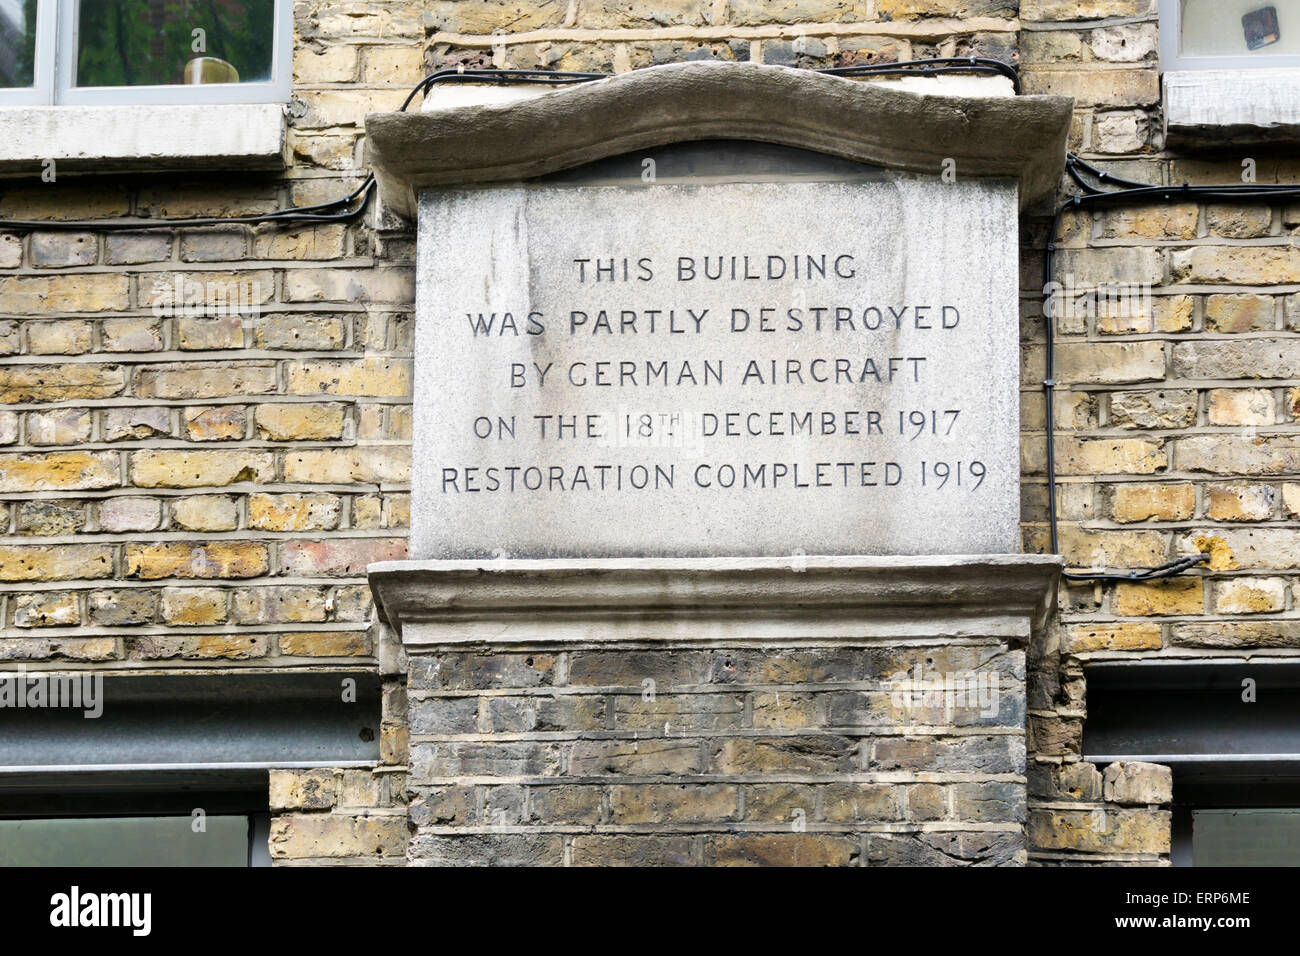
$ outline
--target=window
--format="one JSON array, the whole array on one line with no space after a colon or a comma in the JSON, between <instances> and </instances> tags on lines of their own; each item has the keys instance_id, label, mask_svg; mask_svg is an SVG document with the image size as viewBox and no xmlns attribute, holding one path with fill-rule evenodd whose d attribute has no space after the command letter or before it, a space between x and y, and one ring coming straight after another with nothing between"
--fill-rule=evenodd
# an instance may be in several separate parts
<instances>
[{"instance_id":1,"label":"window","mask_svg":"<svg viewBox=\"0 0 1300 956\"><path fill-rule=\"evenodd\" d=\"M41 104L151 104L283 102L289 100L292 0L0 0L0 105Z\"/></svg>"},{"instance_id":2,"label":"window","mask_svg":"<svg viewBox=\"0 0 1300 956\"><path fill-rule=\"evenodd\" d=\"M1192 811L1192 833L1191 840L1192 866L1300 866L1300 810L1288 808L1198 809Z\"/></svg>"},{"instance_id":3,"label":"window","mask_svg":"<svg viewBox=\"0 0 1300 956\"><path fill-rule=\"evenodd\" d=\"M125 816L0 820L0 866L121 867L153 866L220 867L270 866L266 844L269 832L269 814L198 816L198 814L163 816Z\"/></svg>"},{"instance_id":4,"label":"window","mask_svg":"<svg viewBox=\"0 0 1300 956\"><path fill-rule=\"evenodd\" d=\"M1233 70L1300 66L1300 3L1292 0L1160 0L1161 56L1164 70Z\"/></svg>"}]
</instances>

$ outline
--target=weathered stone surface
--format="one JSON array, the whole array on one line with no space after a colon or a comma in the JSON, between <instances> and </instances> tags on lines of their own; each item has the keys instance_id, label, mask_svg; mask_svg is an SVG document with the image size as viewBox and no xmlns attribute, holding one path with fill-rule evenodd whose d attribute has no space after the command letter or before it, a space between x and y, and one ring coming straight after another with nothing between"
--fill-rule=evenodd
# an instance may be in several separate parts
<instances>
[{"instance_id":1,"label":"weathered stone surface","mask_svg":"<svg viewBox=\"0 0 1300 956\"><path fill-rule=\"evenodd\" d=\"M1110 399L1110 414L1112 423L1117 427L1133 429L1156 429L1188 427L1196 422L1196 393L1192 391L1162 389L1155 391L1112 393Z\"/></svg>"},{"instance_id":2,"label":"weathered stone surface","mask_svg":"<svg viewBox=\"0 0 1300 956\"><path fill-rule=\"evenodd\" d=\"M1030 810L1028 831L1030 844L1047 849L1073 850L1086 853L1124 852L1156 854L1167 854L1170 848L1171 814L1167 811L1133 810L1044 810Z\"/></svg>"},{"instance_id":3,"label":"weathered stone surface","mask_svg":"<svg viewBox=\"0 0 1300 956\"><path fill-rule=\"evenodd\" d=\"M1194 379L1241 379L1290 378L1300 366L1300 343L1287 339L1252 339L1248 341L1178 342L1173 347L1171 370L1174 375Z\"/></svg>"},{"instance_id":4,"label":"weathered stone surface","mask_svg":"<svg viewBox=\"0 0 1300 956\"><path fill-rule=\"evenodd\" d=\"M954 158L970 175L1019 177L1023 202L1037 201L1056 186L1068 124L1068 101L1060 97L938 98L783 67L741 63L670 63L504 106L371 115L366 118L368 148L387 201L409 219L415 215L415 192L426 187L520 180L626 152L681 141L684 128L696 139L711 137L776 143L899 169L931 173L944 156ZM559 138L541 132L563 128L567 135ZM942 157L933 151L943 141Z\"/></svg>"},{"instance_id":5,"label":"weathered stone surface","mask_svg":"<svg viewBox=\"0 0 1300 956\"><path fill-rule=\"evenodd\" d=\"M1172 768L1163 765L1132 761L1112 763L1106 767L1103 774L1106 800L1122 805L1168 805L1172 800Z\"/></svg>"},{"instance_id":6,"label":"weathered stone surface","mask_svg":"<svg viewBox=\"0 0 1300 956\"><path fill-rule=\"evenodd\" d=\"M1289 583L1283 578L1237 578L1222 582L1216 587L1215 612L1221 614L1238 614L1269 613L1285 610Z\"/></svg>"},{"instance_id":7,"label":"weathered stone surface","mask_svg":"<svg viewBox=\"0 0 1300 956\"><path fill-rule=\"evenodd\" d=\"M420 275L428 290L417 328L417 389L416 414L413 548L421 556L789 553L792 543L807 553L967 553L1012 551L1017 505L1014 437L1016 344L995 317L1014 292L1014 270L1008 240L1015 206L1005 187L892 180L829 183L658 185L651 229L637 187L505 189L426 194L421 221L425 233L472 236L452 254L425 243ZM815 233L841 271L793 279L794 260L770 251L787 248L791 232ZM848 401L879 410L881 423L869 467L817 463L862 461L860 427L832 411ZM950 227L903 250L891 225L898 217L924 219L939 215ZM597 246L629 266L628 283L596 281L590 250ZM737 279L708 280L701 248L737 253ZM758 202L782 234L766 236L732 214ZM908 412L918 407L958 410L954 426L911 423ZM475 320L509 305L510 324L475 334ZM485 444L471 429L509 427L516 433ZM815 414L812 433L773 408ZM576 216L603 234L575 234L565 227ZM760 286L744 280L744 254L754 275L774 276ZM582 434L558 435L558 415ZM836 358L849 342L862 361ZM980 401L967 401L978 368ZM474 383L470 389L439 386L456 378ZM552 416L545 437L538 430L538 415ZM663 227L672 219L690 225L685 233ZM835 307L854 298L877 306ZM905 288L910 305L890 302Z\"/></svg>"}]
</instances>

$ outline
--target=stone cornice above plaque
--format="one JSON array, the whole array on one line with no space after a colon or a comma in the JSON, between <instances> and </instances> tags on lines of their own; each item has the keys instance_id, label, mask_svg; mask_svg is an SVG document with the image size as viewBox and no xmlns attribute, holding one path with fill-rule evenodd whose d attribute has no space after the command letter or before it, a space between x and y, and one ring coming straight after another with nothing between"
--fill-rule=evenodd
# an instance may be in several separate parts
<instances>
[{"instance_id":1,"label":"stone cornice above plaque","mask_svg":"<svg viewBox=\"0 0 1300 956\"><path fill-rule=\"evenodd\" d=\"M427 188L521 181L637 150L700 140L757 141L810 150L874 166L939 176L946 160L954 160L956 177L1004 177L1018 180L1022 208L1052 195L1060 179L1073 100L1053 95L973 97L920 94L890 86L780 66L740 63L686 62L646 68L600 80L563 87L521 101L410 112L378 113L366 116L367 148L387 207L400 216L415 219L416 193Z\"/></svg>"},{"instance_id":2,"label":"stone cornice above plaque","mask_svg":"<svg viewBox=\"0 0 1300 956\"><path fill-rule=\"evenodd\" d=\"M1041 629L1054 605L1061 558L1048 555L978 555L970 556L808 556L764 558L395 561L370 565L367 572L382 620L401 631L405 645L485 643L500 645L737 640L746 643L802 641L854 642L882 638L1004 638L1019 644Z\"/></svg>"}]
</instances>

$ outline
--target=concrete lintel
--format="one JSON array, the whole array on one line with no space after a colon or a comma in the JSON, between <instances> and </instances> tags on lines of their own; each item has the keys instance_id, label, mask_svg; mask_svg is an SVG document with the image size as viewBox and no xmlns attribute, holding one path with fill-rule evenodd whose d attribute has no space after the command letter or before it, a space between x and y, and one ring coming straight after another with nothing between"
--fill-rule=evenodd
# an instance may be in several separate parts
<instances>
[{"instance_id":1,"label":"concrete lintel","mask_svg":"<svg viewBox=\"0 0 1300 956\"><path fill-rule=\"evenodd\" d=\"M969 556L821 556L770 558L709 558L397 561L370 565L368 575L382 619L400 630L406 645L469 644L668 642L721 640L768 641L946 637L996 637L1020 644L1043 626L1053 606L1062 559L1048 555L975 555Z\"/></svg>"},{"instance_id":2,"label":"concrete lintel","mask_svg":"<svg viewBox=\"0 0 1300 956\"><path fill-rule=\"evenodd\" d=\"M1057 96L955 96L918 93L898 87L779 66L745 63L685 62L652 67L502 103L367 115L367 148L386 206L405 218L415 218L417 192L427 188L522 181L639 149L707 139L747 140L796 147L886 168L938 175L952 159L958 177L1005 177L1018 179L1022 207L1036 203L1056 190L1064 159L1073 101Z\"/></svg>"},{"instance_id":3,"label":"concrete lintel","mask_svg":"<svg viewBox=\"0 0 1300 956\"><path fill-rule=\"evenodd\" d=\"M271 103L227 104L53 106L0 107L0 175L39 173L45 160L54 160L59 172L116 172L140 169L152 172L198 168L281 168L285 165L286 121L284 105Z\"/></svg>"}]
</instances>

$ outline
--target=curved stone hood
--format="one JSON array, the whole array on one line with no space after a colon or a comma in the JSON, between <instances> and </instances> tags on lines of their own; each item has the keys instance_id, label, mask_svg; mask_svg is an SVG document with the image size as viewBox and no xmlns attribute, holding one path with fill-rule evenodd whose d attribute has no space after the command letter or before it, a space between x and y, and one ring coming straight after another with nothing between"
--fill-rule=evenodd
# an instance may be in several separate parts
<instances>
[{"instance_id":1,"label":"curved stone hood","mask_svg":"<svg viewBox=\"0 0 1300 956\"><path fill-rule=\"evenodd\" d=\"M976 97L921 94L859 80L779 66L744 63L687 62L652 67L586 83L560 87L535 97L510 103L367 115L367 149L386 204L395 214L414 219L418 190L431 187L520 181L639 149L709 139L758 141L811 150L885 168L938 175L946 158L955 160L957 176L1017 178L1022 209L1052 195L1063 167L1073 100L1055 96L1004 96Z\"/></svg>"}]
</instances>

